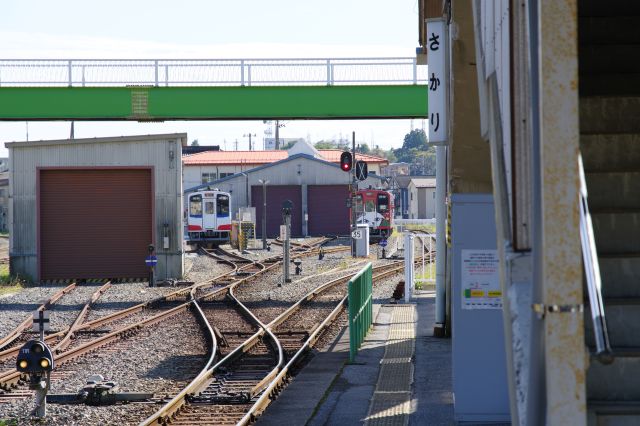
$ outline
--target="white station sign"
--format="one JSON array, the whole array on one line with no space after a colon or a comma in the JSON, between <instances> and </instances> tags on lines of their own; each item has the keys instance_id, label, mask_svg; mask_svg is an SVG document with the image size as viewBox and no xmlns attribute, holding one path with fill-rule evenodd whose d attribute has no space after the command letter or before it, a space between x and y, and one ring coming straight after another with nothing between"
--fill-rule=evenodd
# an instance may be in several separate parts
<instances>
[{"instance_id":1,"label":"white station sign","mask_svg":"<svg viewBox=\"0 0 640 426\"><path fill-rule=\"evenodd\" d=\"M446 72L446 64L447 38L445 21L442 19L427 19L427 36L428 90L428 113L429 127L428 140L429 144L442 145L447 142L448 134L448 107L447 103L448 83L448 78Z\"/></svg>"}]
</instances>

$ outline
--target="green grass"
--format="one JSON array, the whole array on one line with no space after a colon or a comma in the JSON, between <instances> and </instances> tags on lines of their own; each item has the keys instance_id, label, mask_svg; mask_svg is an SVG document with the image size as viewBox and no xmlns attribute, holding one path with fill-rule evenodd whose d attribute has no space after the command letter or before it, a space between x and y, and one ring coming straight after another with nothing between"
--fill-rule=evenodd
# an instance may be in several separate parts
<instances>
[{"instance_id":1,"label":"green grass","mask_svg":"<svg viewBox=\"0 0 640 426\"><path fill-rule=\"evenodd\" d=\"M9 273L9 264L2 264L0 267L0 295L17 292L23 288L25 284L23 280L18 277L11 277ZM3 426L1 422L0 426Z\"/></svg>"},{"instance_id":2,"label":"green grass","mask_svg":"<svg viewBox=\"0 0 640 426\"><path fill-rule=\"evenodd\" d=\"M424 224L420 225L416 224L406 224L408 225L403 225L404 229L408 230L425 231L431 233L435 233L436 228L436 224Z\"/></svg>"},{"instance_id":3,"label":"green grass","mask_svg":"<svg viewBox=\"0 0 640 426\"><path fill-rule=\"evenodd\" d=\"M17 426L17 420L13 419L7 420L0 419L0 426Z\"/></svg>"},{"instance_id":4,"label":"green grass","mask_svg":"<svg viewBox=\"0 0 640 426\"><path fill-rule=\"evenodd\" d=\"M436 273L435 263L425 264L424 274L416 272L419 270L421 271L421 266L418 270L416 268L415 279L422 279L435 278L435 271ZM419 290L423 289L426 283L422 282L415 282L415 288Z\"/></svg>"}]
</instances>

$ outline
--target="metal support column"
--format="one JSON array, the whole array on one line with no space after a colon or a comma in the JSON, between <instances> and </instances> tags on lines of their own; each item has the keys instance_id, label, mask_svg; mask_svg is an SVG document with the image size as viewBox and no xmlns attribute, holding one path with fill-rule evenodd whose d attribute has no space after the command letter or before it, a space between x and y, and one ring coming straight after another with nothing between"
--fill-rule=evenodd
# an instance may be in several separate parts
<instances>
[{"instance_id":1,"label":"metal support column","mask_svg":"<svg viewBox=\"0 0 640 426\"><path fill-rule=\"evenodd\" d=\"M446 154L447 146L437 146L436 149L436 248L436 303L435 316L436 328L443 331L434 334L439 335L444 335L443 325L445 324L446 302L445 278L446 266L446 229L445 225L446 217Z\"/></svg>"},{"instance_id":2,"label":"metal support column","mask_svg":"<svg viewBox=\"0 0 640 426\"><path fill-rule=\"evenodd\" d=\"M414 235L407 231L404 235L404 255L405 277L404 297L405 303L410 302L414 283Z\"/></svg>"}]
</instances>

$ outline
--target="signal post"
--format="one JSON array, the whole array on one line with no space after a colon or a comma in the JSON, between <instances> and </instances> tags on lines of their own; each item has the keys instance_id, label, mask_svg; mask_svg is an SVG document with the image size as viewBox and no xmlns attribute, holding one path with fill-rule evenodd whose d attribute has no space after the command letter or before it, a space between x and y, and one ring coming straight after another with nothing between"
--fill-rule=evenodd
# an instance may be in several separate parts
<instances>
[{"instance_id":1,"label":"signal post","mask_svg":"<svg viewBox=\"0 0 640 426\"><path fill-rule=\"evenodd\" d=\"M357 200L357 192L358 188L357 181L366 179L368 175L368 166L366 162L362 161L356 161L356 156L355 131L352 134L352 148L351 152L345 151L341 154L340 161L340 166L342 170L351 174L350 192L348 205L351 209L350 222L351 246L351 251L352 257L356 257L356 241L357 218L356 214Z\"/></svg>"}]
</instances>

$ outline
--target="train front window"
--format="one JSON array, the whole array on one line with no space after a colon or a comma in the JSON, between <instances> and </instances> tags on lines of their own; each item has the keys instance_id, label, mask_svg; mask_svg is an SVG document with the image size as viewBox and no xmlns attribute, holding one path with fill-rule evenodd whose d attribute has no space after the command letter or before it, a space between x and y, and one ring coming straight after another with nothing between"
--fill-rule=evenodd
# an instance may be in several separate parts
<instances>
[{"instance_id":1,"label":"train front window","mask_svg":"<svg viewBox=\"0 0 640 426\"><path fill-rule=\"evenodd\" d=\"M220 217L225 217L229 216L229 196L221 194L217 194L217 210L218 208L217 216Z\"/></svg>"},{"instance_id":2,"label":"train front window","mask_svg":"<svg viewBox=\"0 0 640 426\"><path fill-rule=\"evenodd\" d=\"M205 204L205 214L214 214L214 202L212 201L206 201Z\"/></svg>"},{"instance_id":3,"label":"train front window","mask_svg":"<svg viewBox=\"0 0 640 426\"><path fill-rule=\"evenodd\" d=\"M374 200L366 200L365 203L365 209L367 213L371 213L375 212L375 204Z\"/></svg>"},{"instance_id":4,"label":"train front window","mask_svg":"<svg viewBox=\"0 0 640 426\"><path fill-rule=\"evenodd\" d=\"M379 194L377 198L378 198L378 213L382 213L388 210L388 206L389 202L388 197L386 194Z\"/></svg>"},{"instance_id":5,"label":"train front window","mask_svg":"<svg viewBox=\"0 0 640 426\"><path fill-rule=\"evenodd\" d=\"M202 196L200 195L195 195L190 197L189 208L189 215L193 217L201 217L202 215Z\"/></svg>"}]
</instances>

